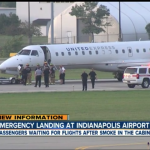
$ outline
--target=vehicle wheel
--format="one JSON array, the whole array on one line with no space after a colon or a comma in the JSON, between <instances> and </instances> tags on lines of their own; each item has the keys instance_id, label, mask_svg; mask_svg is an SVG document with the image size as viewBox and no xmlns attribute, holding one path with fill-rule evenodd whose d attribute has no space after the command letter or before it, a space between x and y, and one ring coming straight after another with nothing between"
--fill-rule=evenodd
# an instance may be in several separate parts
<instances>
[{"instance_id":1,"label":"vehicle wheel","mask_svg":"<svg viewBox=\"0 0 150 150\"><path fill-rule=\"evenodd\" d=\"M142 88L148 88L149 86L149 79L144 79L142 84Z\"/></svg>"},{"instance_id":2,"label":"vehicle wheel","mask_svg":"<svg viewBox=\"0 0 150 150\"><path fill-rule=\"evenodd\" d=\"M11 80L11 84L15 84L16 82L15 78L12 78Z\"/></svg>"},{"instance_id":3,"label":"vehicle wheel","mask_svg":"<svg viewBox=\"0 0 150 150\"><path fill-rule=\"evenodd\" d=\"M133 84L128 84L129 89L130 88L134 88L136 86Z\"/></svg>"}]
</instances>

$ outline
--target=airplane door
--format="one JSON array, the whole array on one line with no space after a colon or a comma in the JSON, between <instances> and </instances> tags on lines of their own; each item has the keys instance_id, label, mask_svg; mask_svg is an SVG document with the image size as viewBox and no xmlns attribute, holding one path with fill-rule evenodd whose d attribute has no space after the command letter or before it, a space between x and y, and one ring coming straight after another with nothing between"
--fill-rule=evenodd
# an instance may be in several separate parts
<instances>
[{"instance_id":1,"label":"airplane door","mask_svg":"<svg viewBox=\"0 0 150 150\"><path fill-rule=\"evenodd\" d=\"M127 47L128 51L128 56L131 57L133 56L132 48L131 47Z\"/></svg>"},{"instance_id":2,"label":"airplane door","mask_svg":"<svg viewBox=\"0 0 150 150\"><path fill-rule=\"evenodd\" d=\"M47 61L50 65L51 59L51 54L49 49L47 49L49 48L45 46L41 46L42 49L44 53L45 57L45 61Z\"/></svg>"}]
</instances>

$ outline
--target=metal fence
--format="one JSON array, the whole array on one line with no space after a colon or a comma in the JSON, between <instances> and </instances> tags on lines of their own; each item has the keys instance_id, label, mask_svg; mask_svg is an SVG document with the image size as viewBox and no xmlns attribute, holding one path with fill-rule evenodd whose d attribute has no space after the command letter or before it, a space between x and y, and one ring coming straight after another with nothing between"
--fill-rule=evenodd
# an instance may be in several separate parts
<instances>
[{"instance_id":1,"label":"metal fence","mask_svg":"<svg viewBox=\"0 0 150 150\"><path fill-rule=\"evenodd\" d=\"M54 37L54 43L57 44L66 44L81 43L87 43L92 42L92 40L91 36L85 35L87 36L82 35L84 36L77 37L79 36L65 37L61 37L63 38L58 37ZM142 41L149 40L149 37L147 33L135 33L137 34L133 33L134 34L130 33L132 34L122 34L122 41L137 41L141 40ZM120 34L103 34L101 35L94 35L94 41L95 43L104 42L113 42L118 41L119 35ZM51 39L49 37L48 39L48 43L51 43ZM88 38L86 37L88 36ZM81 40L78 40L79 39Z\"/></svg>"}]
</instances>

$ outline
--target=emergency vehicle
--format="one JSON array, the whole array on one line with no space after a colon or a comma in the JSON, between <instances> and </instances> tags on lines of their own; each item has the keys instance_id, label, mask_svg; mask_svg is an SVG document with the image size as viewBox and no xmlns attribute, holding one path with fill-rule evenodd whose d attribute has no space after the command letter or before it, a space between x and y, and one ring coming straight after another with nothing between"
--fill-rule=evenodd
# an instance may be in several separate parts
<instances>
[{"instance_id":1,"label":"emergency vehicle","mask_svg":"<svg viewBox=\"0 0 150 150\"><path fill-rule=\"evenodd\" d=\"M124 72L123 77L123 83L126 83L127 84L129 88L134 88L136 84L137 85L141 85L143 89L144 88L148 88L150 83L150 66L135 66L133 67L127 67Z\"/></svg>"}]
</instances>

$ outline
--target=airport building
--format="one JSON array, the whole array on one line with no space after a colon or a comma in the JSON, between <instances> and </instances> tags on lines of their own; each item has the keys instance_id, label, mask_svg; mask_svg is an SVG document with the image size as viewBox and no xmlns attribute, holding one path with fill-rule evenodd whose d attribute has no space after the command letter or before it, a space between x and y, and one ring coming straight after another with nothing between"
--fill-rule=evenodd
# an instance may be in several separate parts
<instances>
[{"instance_id":1,"label":"airport building","mask_svg":"<svg viewBox=\"0 0 150 150\"><path fill-rule=\"evenodd\" d=\"M16 14L16 8L12 8L4 7L0 7L0 14L4 14L8 16L9 16L10 13L15 14Z\"/></svg>"},{"instance_id":2,"label":"airport building","mask_svg":"<svg viewBox=\"0 0 150 150\"><path fill-rule=\"evenodd\" d=\"M150 2L120 2L120 12L121 36L123 41L135 41L142 40L140 41L149 40L149 38L145 28L148 23L150 23L149 15L150 11ZM77 2L73 3L64 10L57 15L54 20L54 43L74 43L91 42L91 36L82 33L82 28L83 30L84 26L81 20L76 18L75 16L72 16L68 13L72 11L71 10L72 6L75 6L75 4L79 5L83 2ZM105 21L111 22L111 26L106 27L105 29L105 33L95 34L94 35L94 42L111 42L118 41L119 35L119 2L100 2L99 4L105 5L110 11L110 17ZM48 41L50 44L51 42L51 28L49 28Z\"/></svg>"},{"instance_id":3,"label":"airport building","mask_svg":"<svg viewBox=\"0 0 150 150\"><path fill-rule=\"evenodd\" d=\"M25 20L28 21L28 9L30 5L30 22L31 22L38 24L41 28L41 32L44 34L41 36L48 36L48 31L50 26L51 14L51 4L50 2L46 2L43 1L39 2L16 2L16 14L19 18L20 20L24 22ZM69 7L72 3L70 2L61 2L63 3L58 2L54 2L54 18L58 15L64 10Z\"/></svg>"}]
</instances>

